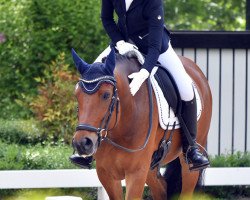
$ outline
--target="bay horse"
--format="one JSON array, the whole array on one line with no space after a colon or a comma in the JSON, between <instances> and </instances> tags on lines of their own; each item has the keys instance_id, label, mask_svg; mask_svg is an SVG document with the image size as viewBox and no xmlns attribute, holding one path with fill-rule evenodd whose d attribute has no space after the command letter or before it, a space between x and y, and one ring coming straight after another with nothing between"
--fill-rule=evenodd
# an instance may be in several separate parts
<instances>
[{"instance_id":1,"label":"bay horse","mask_svg":"<svg viewBox=\"0 0 250 200\"><path fill-rule=\"evenodd\" d=\"M158 149L159 143L163 136L164 130L159 126L158 112L154 93L150 101L150 86L144 83L134 97L132 96L129 89L129 83L128 75L139 70L141 66L136 58L127 58L126 56L116 55L113 50L109 53L104 63L98 63L88 64L78 56L74 50L72 50L73 59L81 77L75 88L75 95L78 102L78 124L72 142L73 146L81 156L93 156L96 161L96 170L100 181L106 190L111 200L120 200L124 198L121 180L125 179L126 187L125 200L141 199L143 194L145 183L148 185L153 199L158 200L167 199L167 180L162 176L157 176L157 169L151 170L150 166L153 153ZM179 56L187 72L196 84L198 92L201 98L202 112L198 122L198 127L197 142L202 145L206 145L207 137L210 125L212 109L212 97L208 81L199 68L194 62L184 57ZM185 162L182 154L180 129L176 129L173 134L172 145L167 155L163 161L163 165L180 158L182 183L180 199L186 199L191 198L199 177L199 171L194 172L190 172L188 166ZM177 167L173 172L178 173ZM168 182L170 186L175 183ZM149 105L151 100L152 108Z\"/></svg>"}]
</instances>

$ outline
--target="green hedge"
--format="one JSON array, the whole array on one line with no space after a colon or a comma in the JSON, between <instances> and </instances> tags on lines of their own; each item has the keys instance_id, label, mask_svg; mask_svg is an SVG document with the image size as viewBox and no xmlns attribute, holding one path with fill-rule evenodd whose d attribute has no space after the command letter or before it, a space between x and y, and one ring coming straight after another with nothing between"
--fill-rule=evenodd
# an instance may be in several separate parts
<instances>
[{"instance_id":1,"label":"green hedge","mask_svg":"<svg viewBox=\"0 0 250 200\"><path fill-rule=\"evenodd\" d=\"M11 170L34 169L69 169L76 168L69 160L69 156L71 155L73 150L70 146L62 145L55 146L45 145L25 146L14 144L7 144L1 141L0 142L0 170Z\"/></svg>"},{"instance_id":2,"label":"green hedge","mask_svg":"<svg viewBox=\"0 0 250 200\"><path fill-rule=\"evenodd\" d=\"M233 199L231 200L239 199L245 197L249 197L250 195L250 187L248 186L208 186L204 187L204 192L209 194L216 198L217 199ZM211 157L211 166L214 167L250 167L250 152L243 153L241 152L236 152L235 154L223 155ZM214 199L216 199L215 198L211 198Z\"/></svg>"},{"instance_id":3,"label":"green hedge","mask_svg":"<svg viewBox=\"0 0 250 200\"><path fill-rule=\"evenodd\" d=\"M229 154L227 155L223 154L219 156L218 155L213 157L211 157L212 165L212 167L250 167L250 152L243 153L241 152L237 152L234 154Z\"/></svg>"},{"instance_id":4,"label":"green hedge","mask_svg":"<svg viewBox=\"0 0 250 200\"><path fill-rule=\"evenodd\" d=\"M204 187L204 193L211 196L211 200L217 199L226 200L236 200L245 199L245 200L249 199L250 195L250 187L248 186L212 186L208 187Z\"/></svg>"},{"instance_id":5,"label":"green hedge","mask_svg":"<svg viewBox=\"0 0 250 200\"><path fill-rule=\"evenodd\" d=\"M35 144L41 142L42 140L41 135L42 137L41 129L37 121L30 119L32 120L6 120L0 119L0 136L1 140L7 143L27 144L27 143L31 144Z\"/></svg>"},{"instance_id":6,"label":"green hedge","mask_svg":"<svg viewBox=\"0 0 250 200\"><path fill-rule=\"evenodd\" d=\"M0 170L16 170L39 169L73 169L78 168L69 161L69 157L72 153L72 147L62 144L54 145L52 146L48 144L31 146L29 145L8 144L0 140ZM4 200L15 200L19 199L26 200L44 200L46 196L62 196L66 195L79 196L86 200L92 200L97 199L97 192L96 188L82 188L78 189L70 188L65 189L37 189L7 190L0 190L0 199L4 198Z\"/></svg>"}]
</instances>

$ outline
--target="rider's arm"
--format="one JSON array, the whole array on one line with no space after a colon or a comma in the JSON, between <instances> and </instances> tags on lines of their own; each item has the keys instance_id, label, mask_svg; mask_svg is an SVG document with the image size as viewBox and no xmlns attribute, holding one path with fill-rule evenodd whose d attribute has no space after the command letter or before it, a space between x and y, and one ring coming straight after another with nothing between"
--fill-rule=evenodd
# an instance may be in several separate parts
<instances>
[{"instance_id":1,"label":"rider's arm","mask_svg":"<svg viewBox=\"0 0 250 200\"><path fill-rule=\"evenodd\" d=\"M144 14L148 20L149 24L148 47L148 51L147 55L145 59L145 62L143 66L147 71L151 72L157 61L159 57L161 48L163 35L164 25L164 17L162 1L160 0L151 0L153 1L148 1L150 2L148 6L145 6L145 9Z\"/></svg>"},{"instance_id":2,"label":"rider's arm","mask_svg":"<svg viewBox=\"0 0 250 200\"><path fill-rule=\"evenodd\" d=\"M124 39L118 28L116 22L115 24L114 15L114 7L111 1L112 0L102 0L101 18L103 26L105 30L114 44L115 44L119 41Z\"/></svg>"}]
</instances>

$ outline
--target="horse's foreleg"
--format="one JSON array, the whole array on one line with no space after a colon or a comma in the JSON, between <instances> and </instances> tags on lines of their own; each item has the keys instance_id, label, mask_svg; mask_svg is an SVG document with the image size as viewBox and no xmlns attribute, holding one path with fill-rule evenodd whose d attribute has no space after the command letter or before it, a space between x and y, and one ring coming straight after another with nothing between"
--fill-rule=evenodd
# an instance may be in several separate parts
<instances>
[{"instance_id":1,"label":"horse's foreleg","mask_svg":"<svg viewBox=\"0 0 250 200\"><path fill-rule=\"evenodd\" d=\"M194 171L190 172L189 167L185 162L184 157L182 156L180 156L180 161L182 168L182 188L180 196L180 200L192 200L193 198L193 194L197 183L199 178L199 171Z\"/></svg>"},{"instance_id":2,"label":"horse's foreleg","mask_svg":"<svg viewBox=\"0 0 250 200\"><path fill-rule=\"evenodd\" d=\"M149 187L151 194L154 200L166 200L167 198L167 184L164 178L161 175L158 179L157 174L157 169L153 169L155 170L150 170L147 177L147 181L146 182Z\"/></svg>"},{"instance_id":3,"label":"horse's foreleg","mask_svg":"<svg viewBox=\"0 0 250 200\"><path fill-rule=\"evenodd\" d=\"M105 180L107 181L101 181L105 189L106 190L110 200L123 200L123 193L122 188L121 181L113 180L109 178L107 179Z\"/></svg>"},{"instance_id":4,"label":"horse's foreleg","mask_svg":"<svg viewBox=\"0 0 250 200\"><path fill-rule=\"evenodd\" d=\"M99 173L98 174L99 179L107 192L108 195L110 200L123 200L123 194L121 182L120 180L116 180L111 177L109 173L106 173L102 171L103 172Z\"/></svg>"},{"instance_id":5,"label":"horse's foreleg","mask_svg":"<svg viewBox=\"0 0 250 200\"><path fill-rule=\"evenodd\" d=\"M142 199L142 197L146 180L147 176L147 171L141 170L139 171L135 171L132 173L126 174L125 180L126 182L126 200L138 200Z\"/></svg>"}]
</instances>

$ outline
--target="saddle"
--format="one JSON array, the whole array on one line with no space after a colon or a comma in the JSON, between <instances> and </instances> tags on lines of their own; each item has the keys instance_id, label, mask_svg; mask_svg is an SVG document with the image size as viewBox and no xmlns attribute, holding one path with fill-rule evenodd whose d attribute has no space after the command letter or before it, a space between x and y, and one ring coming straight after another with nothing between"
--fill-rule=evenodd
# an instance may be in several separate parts
<instances>
[{"instance_id":1,"label":"saddle","mask_svg":"<svg viewBox=\"0 0 250 200\"><path fill-rule=\"evenodd\" d=\"M180 117L181 107L181 100L179 92L177 88L177 86L172 76L168 71L168 70L162 67L162 66L156 65L158 66L154 67L151 73L150 78L155 95L157 103L158 110L159 116L159 123L162 129L166 130L167 128L170 130L172 129L174 124L175 124L175 129L180 128L180 124L177 116L179 115ZM194 82L193 81L193 86L196 98L197 106L197 120L199 119L201 114L202 108L200 96L197 90L197 88Z\"/></svg>"},{"instance_id":2,"label":"saddle","mask_svg":"<svg viewBox=\"0 0 250 200\"><path fill-rule=\"evenodd\" d=\"M164 97L168 103L168 107L170 107L173 111L175 115L180 112L181 99L180 96L177 86L172 76L167 69L163 68L162 66L158 64L154 69L152 72L151 77L151 81L154 85L153 84L154 91L159 98L159 90L156 89L156 86L157 88L156 81L162 92ZM158 104L158 106L162 106L160 105ZM155 78L155 82L154 80ZM155 88L154 86L155 84Z\"/></svg>"}]
</instances>

